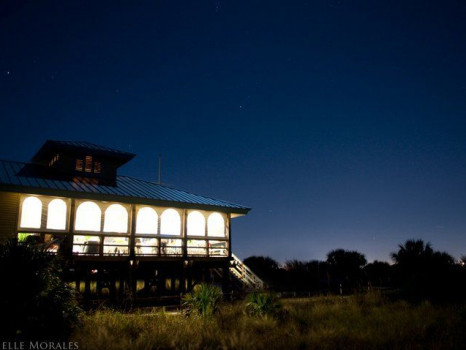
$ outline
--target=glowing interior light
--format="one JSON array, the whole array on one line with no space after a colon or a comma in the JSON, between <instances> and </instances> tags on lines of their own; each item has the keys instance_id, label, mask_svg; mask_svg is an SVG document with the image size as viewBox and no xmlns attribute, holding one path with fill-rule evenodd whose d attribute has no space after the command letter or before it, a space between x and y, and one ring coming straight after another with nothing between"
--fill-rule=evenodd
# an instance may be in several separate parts
<instances>
[{"instance_id":1,"label":"glowing interior light","mask_svg":"<svg viewBox=\"0 0 466 350\"><path fill-rule=\"evenodd\" d=\"M205 219L203 215L199 212L197 211L193 211L188 215L187 222L187 235L192 236L205 236Z\"/></svg>"},{"instance_id":2,"label":"glowing interior light","mask_svg":"<svg viewBox=\"0 0 466 350\"><path fill-rule=\"evenodd\" d=\"M116 204L112 204L107 208L105 212L104 229L105 232L110 232L127 233L128 229L128 213L126 209L122 205Z\"/></svg>"},{"instance_id":3,"label":"glowing interior light","mask_svg":"<svg viewBox=\"0 0 466 350\"><path fill-rule=\"evenodd\" d=\"M48 206L47 223L47 229L66 230L66 221L67 207L65 201L59 199L55 199L50 202Z\"/></svg>"},{"instance_id":4,"label":"glowing interior light","mask_svg":"<svg viewBox=\"0 0 466 350\"><path fill-rule=\"evenodd\" d=\"M217 213L213 213L209 216L208 221L208 236L219 237L224 237L225 235L225 225L224 220L221 214Z\"/></svg>"},{"instance_id":5,"label":"glowing interior light","mask_svg":"<svg viewBox=\"0 0 466 350\"><path fill-rule=\"evenodd\" d=\"M75 229L83 231L100 231L101 225L101 211L99 207L96 203L87 201L79 205L76 212L76 218Z\"/></svg>"},{"instance_id":6,"label":"glowing interior light","mask_svg":"<svg viewBox=\"0 0 466 350\"><path fill-rule=\"evenodd\" d=\"M172 209L167 209L162 213L161 218L161 234L164 235L180 235L181 233L181 221L179 213L176 210Z\"/></svg>"},{"instance_id":7,"label":"glowing interior light","mask_svg":"<svg viewBox=\"0 0 466 350\"><path fill-rule=\"evenodd\" d=\"M20 226L23 228L41 228L42 204L41 200L36 197L28 197L23 201L22 206L21 218L21 222Z\"/></svg>"},{"instance_id":8,"label":"glowing interior light","mask_svg":"<svg viewBox=\"0 0 466 350\"><path fill-rule=\"evenodd\" d=\"M158 216L155 210L149 207L144 207L139 210L137 214L136 227L136 233L141 234L157 234Z\"/></svg>"}]
</instances>

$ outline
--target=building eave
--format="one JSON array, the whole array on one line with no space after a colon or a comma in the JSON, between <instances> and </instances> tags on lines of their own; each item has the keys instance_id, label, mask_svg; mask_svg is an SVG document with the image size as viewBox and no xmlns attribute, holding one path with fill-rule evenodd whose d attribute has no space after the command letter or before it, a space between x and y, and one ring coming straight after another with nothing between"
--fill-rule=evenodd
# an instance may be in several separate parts
<instances>
[{"instance_id":1,"label":"building eave","mask_svg":"<svg viewBox=\"0 0 466 350\"><path fill-rule=\"evenodd\" d=\"M84 192L41 188L25 186L10 185L0 184L0 191L36 195L43 195L77 199L127 203L128 204L135 204L168 207L173 207L185 209L194 209L210 211L218 211L232 214L236 217L246 215L252 209L245 207L238 208L196 203L191 203L180 201L172 201L138 197Z\"/></svg>"}]
</instances>

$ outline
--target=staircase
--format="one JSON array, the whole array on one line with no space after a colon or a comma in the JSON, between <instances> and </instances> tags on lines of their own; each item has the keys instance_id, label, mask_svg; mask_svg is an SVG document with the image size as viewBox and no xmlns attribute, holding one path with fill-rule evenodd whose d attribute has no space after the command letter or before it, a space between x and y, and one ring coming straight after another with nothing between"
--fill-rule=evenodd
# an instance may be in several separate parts
<instances>
[{"instance_id":1,"label":"staircase","mask_svg":"<svg viewBox=\"0 0 466 350\"><path fill-rule=\"evenodd\" d=\"M236 255L232 254L233 261L230 270L231 274L237 278L242 284L245 289L254 290L260 290L265 289L266 286L264 282L237 257Z\"/></svg>"}]
</instances>

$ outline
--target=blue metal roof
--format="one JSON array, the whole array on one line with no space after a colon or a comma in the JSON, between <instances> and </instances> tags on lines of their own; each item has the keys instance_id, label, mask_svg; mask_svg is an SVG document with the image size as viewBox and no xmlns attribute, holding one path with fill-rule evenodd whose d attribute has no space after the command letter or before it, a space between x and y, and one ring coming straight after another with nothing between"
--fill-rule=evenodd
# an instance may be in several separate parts
<instances>
[{"instance_id":1,"label":"blue metal roof","mask_svg":"<svg viewBox=\"0 0 466 350\"><path fill-rule=\"evenodd\" d=\"M246 214L250 208L221 200L214 199L178 190L151 182L127 176L117 176L116 186L100 185L96 184L18 175L19 171L28 163L0 160L0 190L14 191L23 193L44 194L82 198L94 198L102 200L117 201L136 203L144 203L148 204L174 206L181 204L186 207L201 208L215 208L229 212Z\"/></svg>"}]
</instances>

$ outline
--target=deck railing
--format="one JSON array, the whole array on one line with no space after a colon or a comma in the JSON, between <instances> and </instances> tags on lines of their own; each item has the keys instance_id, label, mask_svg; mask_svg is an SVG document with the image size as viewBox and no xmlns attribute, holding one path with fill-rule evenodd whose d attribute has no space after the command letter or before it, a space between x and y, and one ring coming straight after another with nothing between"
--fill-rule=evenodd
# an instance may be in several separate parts
<instances>
[{"instance_id":1,"label":"deck railing","mask_svg":"<svg viewBox=\"0 0 466 350\"><path fill-rule=\"evenodd\" d=\"M134 248L134 256L139 257L228 257L229 253L228 242L217 239L219 238L202 240L203 245L193 245L181 238L153 237L148 239L144 237L136 237ZM129 256L131 247L129 236L104 235L101 234L87 235L74 235L73 252L73 256L114 257Z\"/></svg>"}]
</instances>

